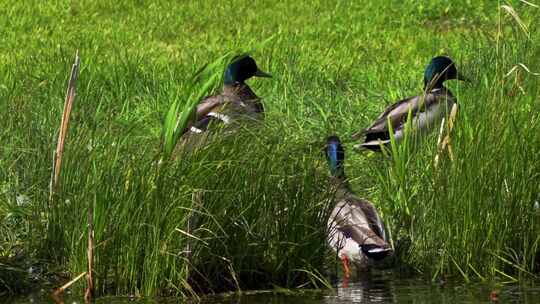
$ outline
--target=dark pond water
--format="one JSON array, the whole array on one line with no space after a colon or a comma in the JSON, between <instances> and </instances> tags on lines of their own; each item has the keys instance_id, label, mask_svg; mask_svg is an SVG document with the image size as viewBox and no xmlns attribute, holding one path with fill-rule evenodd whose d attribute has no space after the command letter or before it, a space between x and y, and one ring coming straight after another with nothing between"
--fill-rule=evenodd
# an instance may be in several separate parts
<instances>
[{"instance_id":1,"label":"dark pond water","mask_svg":"<svg viewBox=\"0 0 540 304\"><path fill-rule=\"evenodd\" d=\"M284 304L311 304L326 303L330 304L353 303L540 303L540 281L517 284L498 284L451 282L445 282L433 283L424 279L395 277L390 273L373 273L346 283L342 281L338 282L334 291L321 291L305 292L301 295L292 295L265 293L264 292L239 296L214 296L201 299L201 303L208 304L252 304L261 303ZM185 300L173 299L137 299L122 297L109 297L97 299L95 303L110 303L117 304L140 303L157 303L162 304L185 303ZM3 303L55 303L46 293L39 293L24 298L0 300ZM67 294L62 301L67 304L84 303L82 298Z\"/></svg>"}]
</instances>

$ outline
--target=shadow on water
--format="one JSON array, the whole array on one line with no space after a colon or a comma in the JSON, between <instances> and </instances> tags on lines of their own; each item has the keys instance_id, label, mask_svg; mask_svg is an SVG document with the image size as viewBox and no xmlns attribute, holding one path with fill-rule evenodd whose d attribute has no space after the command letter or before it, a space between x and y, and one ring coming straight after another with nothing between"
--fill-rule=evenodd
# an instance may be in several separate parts
<instances>
[{"instance_id":1,"label":"shadow on water","mask_svg":"<svg viewBox=\"0 0 540 304\"><path fill-rule=\"evenodd\" d=\"M255 304L260 303L283 304L309 304L374 303L528 303L540 303L540 281L517 285L497 285L485 283L475 283L465 284L459 281L453 281L434 283L421 278L404 278L391 272L373 272L351 280L348 282L338 281L334 291L306 292L299 294L277 294L269 292L258 292L248 293L244 295L214 296L203 298L200 303L209 304ZM162 304L185 303L187 301L177 298L147 299L139 299L123 297L107 297L97 299L94 303L110 303L115 304L138 303L157 303ZM48 294L43 292L20 298L0 300L0 303L54 303ZM68 295L63 299L65 303L84 303L81 296Z\"/></svg>"}]
</instances>

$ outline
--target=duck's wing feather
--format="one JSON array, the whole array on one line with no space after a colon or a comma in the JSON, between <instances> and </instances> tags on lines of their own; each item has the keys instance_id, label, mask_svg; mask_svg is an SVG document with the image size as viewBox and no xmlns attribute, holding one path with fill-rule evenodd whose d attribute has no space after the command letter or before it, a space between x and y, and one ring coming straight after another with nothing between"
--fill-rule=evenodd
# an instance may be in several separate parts
<instances>
[{"instance_id":1,"label":"duck's wing feather","mask_svg":"<svg viewBox=\"0 0 540 304\"><path fill-rule=\"evenodd\" d=\"M336 229L346 236L351 238L360 245L366 244L366 241L380 245L386 245L384 229L380 225L381 221L374 207L367 201L357 198L349 197L349 198L339 201L336 205L332 213L332 218Z\"/></svg>"},{"instance_id":2,"label":"duck's wing feather","mask_svg":"<svg viewBox=\"0 0 540 304\"><path fill-rule=\"evenodd\" d=\"M204 97L197 105L195 115L193 121L189 123L188 127L183 130L182 134L184 135L190 131L197 133L205 130L209 120L208 114L217 110L220 106L224 97L221 95L212 95ZM199 131L193 131L197 129Z\"/></svg>"},{"instance_id":3,"label":"duck's wing feather","mask_svg":"<svg viewBox=\"0 0 540 304\"><path fill-rule=\"evenodd\" d=\"M380 217L378 212L374 206L370 201L363 199L358 198L354 198L353 201L362 211L366 218L372 231L380 238L385 241L387 240L384 225L384 223Z\"/></svg>"},{"instance_id":4,"label":"duck's wing feather","mask_svg":"<svg viewBox=\"0 0 540 304\"><path fill-rule=\"evenodd\" d=\"M385 140L389 139L388 131L388 120L395 131L402 127L408 116L409 110L411 111L411 115L413 116L417 113L423 111L424 109L437 102L437 95L430 93L428 94L406 98L386 108L377 118L372 124L371 126L353 135L353 138L357 139L361 136L366 136L366 142L375 139L381 139Z\"/></svg>"},{"instance_id":5,"label":"duck's wing feather","mask_svg":"<svg viewBox=\"0 0 540 304\"><path fill-rule=\"evenodd\" d=\"M202 99L197 106L197 119L201 119L204 117L210 112L214 110L220 106L221 102L224 98L222 95L210 95L212 96L207 96Z\"/></svg>"}]
</instances>

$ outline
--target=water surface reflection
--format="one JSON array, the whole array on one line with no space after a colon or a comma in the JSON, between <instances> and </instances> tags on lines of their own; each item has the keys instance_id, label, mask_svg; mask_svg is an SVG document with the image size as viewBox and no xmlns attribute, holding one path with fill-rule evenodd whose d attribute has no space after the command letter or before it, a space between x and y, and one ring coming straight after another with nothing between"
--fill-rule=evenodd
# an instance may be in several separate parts
<instances>
[{"instance_id":1,"label":"water surface reflection","mask_svg":"<svg viewBox=\"0 0 540 304\"><path fill-rule=\"evenodd\" d=\"M265 293L261 293L227 296L213 296L202 299L201 304L256 304L260 303L281 304L316 304L369 303L505 303L540 303L540 281L526 283L519 285L496 285L484 283L466 284L456 281L434 283L421 278L414 278L398 276L391 272L374 272L356 278L348 282L338 281L334 291L324 291L306 292L301 295L292 295ZM110 303L117 304L140 303L157 303L162 304L185 303L187 301L176 298L158 299L138 299L122 297L98 298L94 303ZM0 303L54 303L48 294L44 292L17 299L0 299ZM84 303L81 297L67 295L64 299L64 303ZM492 297L495 289L497 297Z\"/></svg>"}]
</instances>

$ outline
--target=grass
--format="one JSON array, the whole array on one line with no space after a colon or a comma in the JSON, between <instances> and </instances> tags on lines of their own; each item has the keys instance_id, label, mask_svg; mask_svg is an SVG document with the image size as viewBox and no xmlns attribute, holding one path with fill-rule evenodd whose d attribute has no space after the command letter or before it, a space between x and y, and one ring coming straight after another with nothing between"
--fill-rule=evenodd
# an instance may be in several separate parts
<instances>
[{"instance_id":1,"label":"grass","mask_svg":"<svg viewBox=\"0 0 540 304\"><path fill-rule=\"evenodd\" d=\"M230 290L278 287L324 286L327 259L324 214L328 207L327 174L320 150L326 136L335 133L345 138L366 125L388 104L421 91L422 70L432 56L446 53L457 61L459 69L473 80L470 84L448 83L460 102L460 113L452 137L454 161L444 156L435 168L436 134L416 147L401 146L389 157L348 152L347 170L359 195L370 198L382 212L399 251L398 263L435 277L456 275L465 278L516 280L539 272L540 214L533 206L538 199L540 145L539 140L538 77L526 71L540 71L538 18L539 10L522 2L462 1L432 1L422 4L411 1L304 3L291 1L270 5L261 1L217 3L122 2L3 2L0 12L0 90L0 154L0 250L11 266L17 253L66 267L73 276L86 270L86 208L93 203L95 213L97 294L179 294L188 296ZM200 68L226 54L250 50L260 66L274 75L274 79L250 79L250 85L264 100L267 113L265 123L194 154L183 154L178 162L158 161L171 151L171 119L166 115L196 98L211 75L206 75L193 86L193 76ZM49 205L48 190L53 152L68 74L76 48L80 51L82 66L65 152L60 192ZM196 229L187 231L188 220L196 222ZM210 82L209 91L219 89L215 82ZM258 45L274 35L270 43Z\"/></svg>"}]
</instances>

